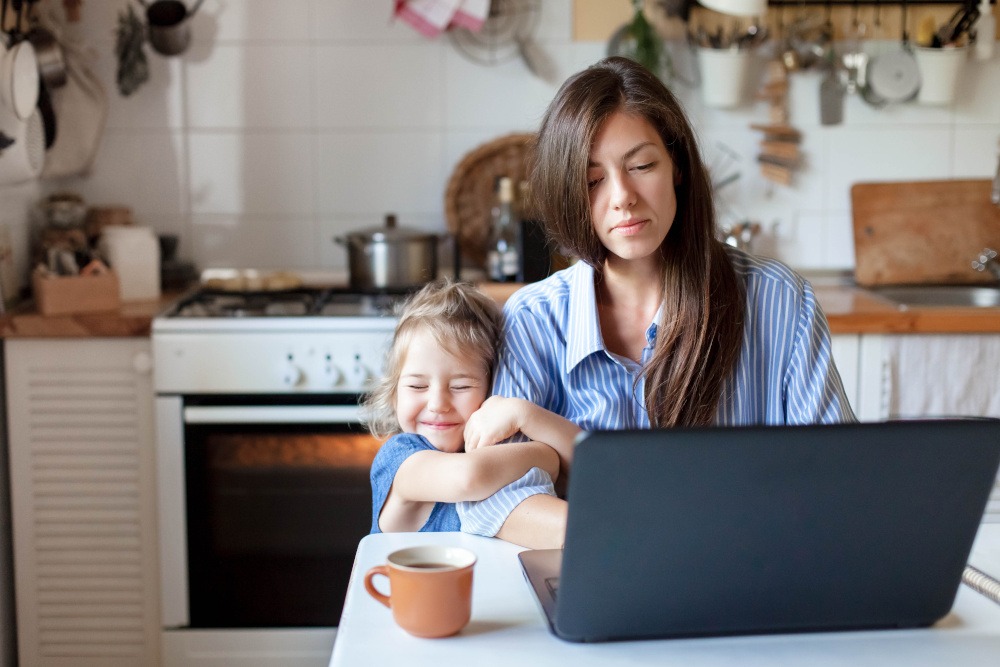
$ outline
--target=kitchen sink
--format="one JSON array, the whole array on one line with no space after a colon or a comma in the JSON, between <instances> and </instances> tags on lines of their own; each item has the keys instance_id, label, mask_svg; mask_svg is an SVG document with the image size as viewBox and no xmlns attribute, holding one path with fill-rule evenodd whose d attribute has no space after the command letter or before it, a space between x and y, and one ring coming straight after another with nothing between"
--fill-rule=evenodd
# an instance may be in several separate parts
<instances>
[{"instance_id":1,"label":"kitchen sink","mask_svg":"<svg viewBox=\"0 0 1000 667\"><path fill-rule=\"evenodd\" d=\"M913 285L888 287L870 288L871 292L901 306L912 307L954 307L995 308L1000 307L1000 286L932 285Z\"/></svg>"}]
</instances>

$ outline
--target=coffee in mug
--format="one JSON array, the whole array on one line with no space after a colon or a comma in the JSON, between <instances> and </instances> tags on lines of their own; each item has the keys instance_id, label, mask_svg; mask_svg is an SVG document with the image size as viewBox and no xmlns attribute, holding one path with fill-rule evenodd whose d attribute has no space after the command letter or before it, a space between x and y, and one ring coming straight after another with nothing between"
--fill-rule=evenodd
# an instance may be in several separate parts
<instances>
[{"instance_id":1,"label":"coffee in mug","mask_svg":"<svg viewBox=\"0 0 1000 667\"><path fill-rule=\"evenodd\" d=\"M467 549L443 546L422 546L403 549L390 553L385 564L373 567L365 575L364 584L369 594L392 611L395 622L407 632L415 636L429 638L447 637L458 633L468 622L471 616L472 578L476 555ZM377 574L388 578L390 593L386 595L377 590L372 580Z\"/></svg>"}]
</instances>

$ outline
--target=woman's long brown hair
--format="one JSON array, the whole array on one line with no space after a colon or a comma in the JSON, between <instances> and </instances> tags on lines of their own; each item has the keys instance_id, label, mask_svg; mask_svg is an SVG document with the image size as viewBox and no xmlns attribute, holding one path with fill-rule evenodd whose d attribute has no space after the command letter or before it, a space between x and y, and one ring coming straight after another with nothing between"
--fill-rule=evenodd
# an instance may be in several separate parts
<instances>
[{"instance_id":1,"label":"woman's long brown hair","mask_svg":"<svg viewBox=\"0 0 1000 667\"><path fill-rule=\"evenodd\" d=\"M656 129L672 159L678 176L676 185L677 215L661 247L664 301L654 352L644 371L646 408L653 427L708 425L714 422L722 393L740 355L744 326L745 292L721 243L716 239L715 216L710 179L701 158L694 133L677 99L659 80L640 65L623 57L608 58L566 80L547 110L539 132L532 176L532 193L552 241L602 273L607 252L594 230L587 187L587 166L594 137L607 119L618 110L645 119Z\"/></svg>"}]
</instances>

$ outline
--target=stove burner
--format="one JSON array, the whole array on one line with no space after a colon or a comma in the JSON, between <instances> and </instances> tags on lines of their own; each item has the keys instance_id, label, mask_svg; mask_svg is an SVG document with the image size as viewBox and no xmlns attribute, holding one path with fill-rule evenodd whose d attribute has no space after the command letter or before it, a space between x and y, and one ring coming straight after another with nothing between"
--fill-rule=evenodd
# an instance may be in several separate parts
<instances>
[{"instance_id":1,"label":"stove burner","mask_svg":"<svg viewBox=\"0 0 1000 667\"><path fill-rule=\"evenodd\" d=\"M395 314L396 305L400 303L405 299L405 295L387 294L330 294L321 305L318 315L329 316L389 316Z\"/></svg>"},{"instance_id":2,"label":"stove burner","mask_svg":"<svg viewBox=\"0 0 1000 667\"><path fill-rule=\"evenodd\" d=\"M258 292L233 292L204 289L194 294L179 304L168 316L179 318L233 318L322 316L329 317L387 317L395 314L397 306L406 298L407 294L393 293L366 294L336 289L313 289L303 288L298 290Z\"/></svg>"},{"instance_id":3,"label":"stove burner","mask_svg":"<svg viewBox=\"0 0 1000 667\"><path fill-rule=\"evenodd\" d=\"M276 300L260 295L255 295L248 297L225 297L217 300L216 305L221 316L243 317L264 316L279 316L306 315L311 304L306 300L295 298L286 298L280 297Z\"/></svg>"}]
</instances>

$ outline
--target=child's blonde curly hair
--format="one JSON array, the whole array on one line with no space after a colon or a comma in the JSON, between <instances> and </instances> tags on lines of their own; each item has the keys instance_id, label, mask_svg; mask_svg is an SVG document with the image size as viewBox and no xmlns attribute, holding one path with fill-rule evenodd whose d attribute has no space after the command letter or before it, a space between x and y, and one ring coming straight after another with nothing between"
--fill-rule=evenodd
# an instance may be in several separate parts
<instances>
[{"instance_id":1,"label":"child's blonde curly hair","mask_svg":"<svg viewBox=\"0 0 1000 667\"><path fill-rule=\"evenodd\" d=\"M444 279L430 283L404 302L390 347L387 353L383 375L372 390L362 398L363 421L374 436L384 438L401 432L395 409L397 387L406 353L415 332L423 330L430 331L438 343L447 351L460 351L481 361L491 387L499 340L502 335L502 314L496 303L471 284Z\"/></svg>"}]
</instances>

